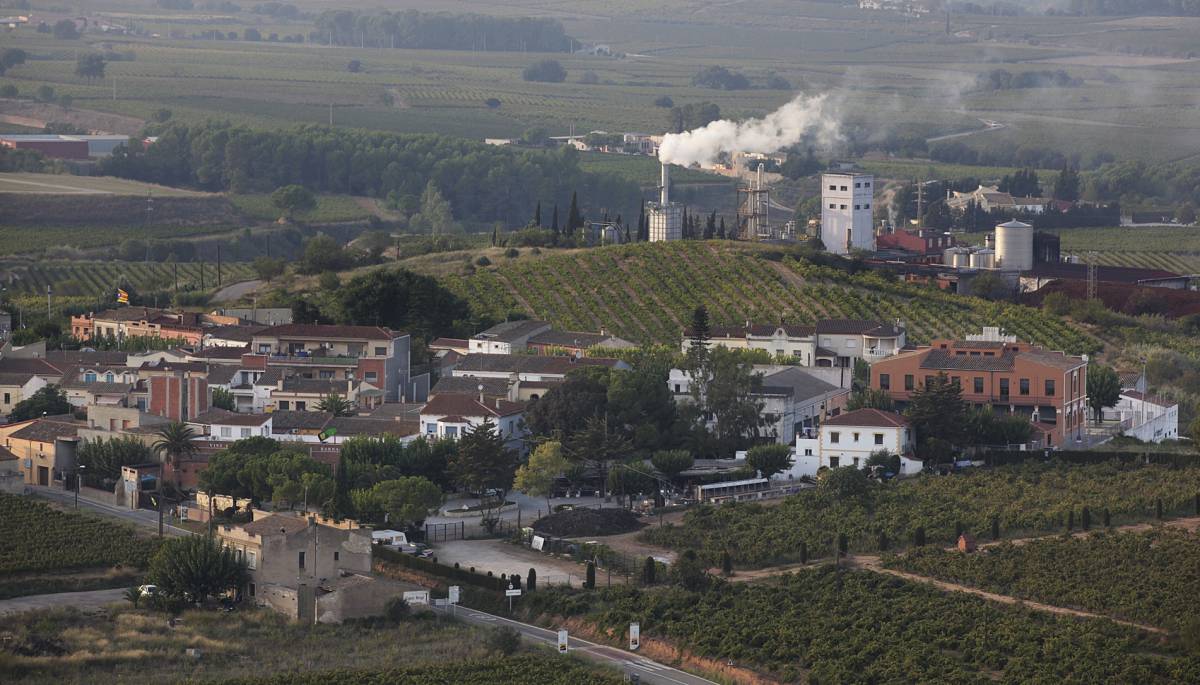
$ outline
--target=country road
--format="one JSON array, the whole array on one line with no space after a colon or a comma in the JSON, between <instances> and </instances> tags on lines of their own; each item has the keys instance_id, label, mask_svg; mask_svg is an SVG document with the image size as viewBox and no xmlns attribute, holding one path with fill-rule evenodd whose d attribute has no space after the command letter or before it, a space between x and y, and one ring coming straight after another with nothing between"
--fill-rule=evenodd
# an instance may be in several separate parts
<instances>
[{"instance_id":1,"label":"country road","mask_svg":"<svg viewBox=\"0 0 1200 685\"><path fill-rule=\"evenodd\" d=\"M262 280L249 280L239 282L226 286L220 290L213 296L212 300L218 302L229 302L236 301L255 292L262 284Z\"/></svg>"},{"instance_id":2,"label":"country road","mask_svg":"<svg viewBox=\"0 0 1200 685\"><path fill-rule=\"evenodd\" d=\"M637 677L640 682L667 685L716 685L715 682L640 656L633 652L591 642L571 636L568 641L569 653L603 664L617 668L624 674ZM506 626L515 629L526 641L538 644L544 644L557 649L557 632L464 607L457 607L452 610L456 618L472 625L497 627ZM441 613L449 615L450 609L437 609Z\"/></svg>"},{"instance_id":3,"label":"country road","mask_svg":"<svg viewBox=\"0 0 1200 685\"><path fill-rule=\"evenodd\" d=\"M0 616L38 609L58 608L91 609L122 601L126 590L122 588L100 590L37 595L0 600Z\"/></svg>"}]
</instances>

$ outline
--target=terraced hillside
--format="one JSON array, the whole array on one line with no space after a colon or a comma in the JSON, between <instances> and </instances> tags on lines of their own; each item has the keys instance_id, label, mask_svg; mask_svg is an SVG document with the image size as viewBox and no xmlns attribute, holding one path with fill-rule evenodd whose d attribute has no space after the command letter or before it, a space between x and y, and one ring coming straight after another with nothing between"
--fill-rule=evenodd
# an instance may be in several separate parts
<instances>
[{"instance_id":1,"label":"terraced hillside","mask_svg":"<svg viewBox=\"0 0 1200 685\"><path fill-rule=\"evenodd\" d=\"M111 297L119 283L127 283L140 290L171 289L175 284L176 267L171 263L103 262L68 262L52 262L0 264L0 274L8 290L14 294L44 294L48 285L59 295ZM217 287L217 269L215 264L187 263L177 264L179 288L198 289L203 281L204 289ZM221 280L224 285L256 277L253 269L248 262L225 262L221 268Z\"/></svg>"},{"instance_id":2,"label":"terraced hillside","mask_svg":"<svg viewBox=\"0 0 1200 685\"><path fill-rule=\"evenodd\" d=\"M908 325L912 342L924 342L939 336L960 336L986 325L999 325L1026 340L1077 353L1094 351L1098 345L1088 334L1059 319L1030 308L952 295L937 290L888 281L874 274L853 275L792 260L780 262L763 259L761 251L727 243L688 241L608 247L532 259L520 258L469 276L445 276L444 282L479 310L499 319L515 309L573 330L597 330L602 327L637 342L676 344L696 305L706 304L714 324L738 324L748 320L808 323L820 318L852 318L903 319Z\"/></svg>"}]
</instances>

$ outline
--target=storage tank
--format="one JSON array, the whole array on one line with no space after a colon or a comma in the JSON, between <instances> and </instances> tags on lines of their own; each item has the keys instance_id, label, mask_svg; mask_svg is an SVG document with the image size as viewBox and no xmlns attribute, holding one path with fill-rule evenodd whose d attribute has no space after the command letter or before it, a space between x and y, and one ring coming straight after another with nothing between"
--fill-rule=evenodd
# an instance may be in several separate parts
<instances>
[{"instance_id":1,"label":"storage tank","mask_svg":"<svg viewBox=\"0 0 1200 685\"><path fill-rule=\"evenodd\" d=\"M996 269L996 251L984 248L970 253L970 267L976 269Z\"/></svg>"},{"instance_id":2,"label":"storage tank","mask_svg":"<svg viewBox=\"0 0 1200 685\"><path fill-rule=\"evenodd\" d=\"M1033 269L1033 227L1028 224L1014 220L997 226L995 230L995 242L996 250L995 255L996 267L1006 271L1027 271Z\"/></svg>"},{"instance_id":3,"label":"storage tank","mask_svg":"<svg viewBox=\"0 0 1200 685\"><path fill-rule=\"evenodd\" d=\"M970 267L970 250L960 247L952 247L945 250L943 254L943 261L945 265L956 269Z\"/></svg>"}]
</instances>

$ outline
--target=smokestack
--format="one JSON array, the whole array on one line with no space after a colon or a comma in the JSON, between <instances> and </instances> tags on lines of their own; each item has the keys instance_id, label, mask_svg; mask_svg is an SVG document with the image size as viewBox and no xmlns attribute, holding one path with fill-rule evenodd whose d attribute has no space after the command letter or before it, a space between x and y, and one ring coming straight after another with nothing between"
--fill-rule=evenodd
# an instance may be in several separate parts
<instances>
[{"instance_id":1,"label":"smokestack","mask_svg":"<svg viewBox=\"0 0 1200 685\"><path fill-rule=\"evenodd\" d=\"M666 163L661 163L661 185L660 204L665 207L669 202L669 165Z\"/></svg>"},{"instance_id":2,"label":"smokestack","mask_svg":"<svg viewBox=\"0 0 1200 685\"><path fill-rule=\"evenodd\" d=\"M757 170L757 175L755 187L755 190L762 190L764 186L764 181L763 177L764 173L764 164L759 163Z\"/></svg>"}]
</instances>

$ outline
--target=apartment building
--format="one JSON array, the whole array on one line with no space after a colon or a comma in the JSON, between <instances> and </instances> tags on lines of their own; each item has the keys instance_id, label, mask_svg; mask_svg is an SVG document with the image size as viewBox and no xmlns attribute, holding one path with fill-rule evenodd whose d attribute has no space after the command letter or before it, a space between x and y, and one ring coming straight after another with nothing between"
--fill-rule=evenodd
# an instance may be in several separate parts
<instances>
[{"instance_id":1,"label":"apartment building","mask_svg":"<svg viewBox=\"0 0 1200 685\"><path fill-rule=\"evenodd\" d=\"M944 374L961 387L964 401L977 407L988 407L1000 413L1018 414L1029 418L1046 437L1048 447L1060 447L1081 438L1086 418L1086 390L1087 358L1048 350L1023 342L980 340L965 341L937 340L931 344L875 363L871 369L871 386L889 393L900 409L907 405L913 394L939 374Z\"/></svg>"},{"instance_id":2,"label":"apartment building","mask_svg":"<svg viewBox=\"0 0 1200 685\"><path fill-rule=\"evenodd\" d=\"M188 345L199 345L204 338L206 327L236 325L240 323L239 318L221 315L180 312L144 307L123 307L100 312L71 317L71 334L79 340L110 339L121 340L133 337L159 338L179 340Z\"/></svg>"},{"instance_id":3,"label":"apartment building","mask_svg":"<svg viewBox=\"0 0 1200 685\"><path fill-rule=\"evenodd\" d=\"M814 325L778 324L754 324L748 321L741 327L713 327L709 334L710 345L736 349L763 350L777 357L792 357L805 367L834 367L851 368L857 358L871 363L895 354L906 346L905 326L899 321L889 323L871 320L827 319L819 321ZM690 329L684 332L681 348L685 354L690 347L693 333Z\"/></svg>"}]
</instances>

